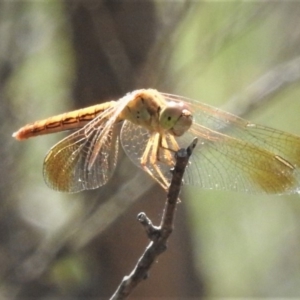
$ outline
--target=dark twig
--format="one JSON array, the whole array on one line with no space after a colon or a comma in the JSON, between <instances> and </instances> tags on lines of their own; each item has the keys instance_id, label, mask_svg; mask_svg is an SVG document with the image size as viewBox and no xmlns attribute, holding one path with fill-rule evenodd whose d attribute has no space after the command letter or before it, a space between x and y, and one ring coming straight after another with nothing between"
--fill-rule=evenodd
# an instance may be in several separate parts
<instances>
[{"instance_id":1,"label":"dark twig","mask_svg":"<svg viewBox=\"0 0 300 300\"><path fill-rule=\"evenodd\" d=\"M180 149L176 154L176 163L174 169L172 169L172 178L167 197L161 223L159 227L153 226L151 220L147 217L145 213L141 213L137 216L139 221L143 226L148 236L151 241L130 275L124 277L121 283L114 294L110 299L115 300L126 299L127 297L140 282L148 277L148 273L152 265L157 259L158 255L165 251L167 247L167 240L172 232L176 208L176 204L178 203L178 198L181 188L183 175L193 150L197 143L197 139L194 139L190 146L186 149Z\"/></svg>"}]
</instances>

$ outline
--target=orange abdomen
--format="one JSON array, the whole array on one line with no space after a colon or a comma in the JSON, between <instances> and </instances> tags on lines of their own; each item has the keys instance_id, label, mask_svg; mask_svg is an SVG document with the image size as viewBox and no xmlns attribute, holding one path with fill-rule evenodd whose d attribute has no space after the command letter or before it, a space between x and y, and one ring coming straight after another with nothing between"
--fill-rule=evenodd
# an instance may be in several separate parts
<instances>
[{"instance_id":1,"label":"orange abdomen","mask_svg":"<svg viewBox=\"0 0 300 300\"><path fill-rule=\"evenodd\" d=\"M81 128L93 119L98 115L106 110L111 107L115 105L115 101L107 102L106 103L100 104L77 110L65 113L58 115L26 125L20 128L17 132L13 133L13 137L14 137L18 140L22 140L39 135L58 132L71 129L77 128Z\"/></svg>"}]
</instances>

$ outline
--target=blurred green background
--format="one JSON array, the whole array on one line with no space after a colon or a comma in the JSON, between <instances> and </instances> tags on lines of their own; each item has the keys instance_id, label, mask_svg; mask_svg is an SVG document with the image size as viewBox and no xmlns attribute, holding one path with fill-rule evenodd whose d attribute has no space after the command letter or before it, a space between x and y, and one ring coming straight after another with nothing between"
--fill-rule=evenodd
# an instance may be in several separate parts
<instances>
[{"instance_id":1,"label":"blurred green background","mask_svg":"<svg viewBox=\"0 0 300 300\"><path fill-rule=\"evenodd\" d=\"M134 89L152 87L161 91L185 96L231 111L255 122L300 135L299 115L300 109L300 28L299 24L300 2L189 1L50 1L0 1L0 68L1 126L0 227L1 299L24 299L32 297L36 299L96 299L110 295L122 277L129 273L147 243L145 236L138 247L131 239L142 231L134 220L137 212L156 205L151 217L158 223L163 205L164 193L155 185L150 193L151 178L145 177L145 191L138 191L131 178L144 175L122 156L118 173L110 185L94 191L71 195L58 193L47 188L42 178L42 164L44 155L64 134L41 137L18 143L11 138L11 133L27 123L69 110L115 99ZM300 297L300 200L298 195L286 196L262 196L220 191L207 191L197 187L185 186L179 211L184 209L185 214L177 219L173 240L168 251L180 257L169 261L162 256L145 284L149 289L139 287L136 295L137 299L163 297L177 298L244 297ZM119 193L126 207L118 202L106 212L101 205L115 195ZM166 289L157 288L155 278L161 275L165 281L158 280ZM103 233L108 223L120 214L120 218ZM137 211L130 208L127 198L132 198ZM109 230L118 223L120 228L115 234ZM119 247L124 257L112 255ZM107 218L100 224L98 214ZM135 254L131 262L126 255ZM131 221L130 225L124 225L128 217ZM127 242L126 247L119 244L123 240ZM129 233L133 225L136 233Z\"/></svg>"}]
</instances>

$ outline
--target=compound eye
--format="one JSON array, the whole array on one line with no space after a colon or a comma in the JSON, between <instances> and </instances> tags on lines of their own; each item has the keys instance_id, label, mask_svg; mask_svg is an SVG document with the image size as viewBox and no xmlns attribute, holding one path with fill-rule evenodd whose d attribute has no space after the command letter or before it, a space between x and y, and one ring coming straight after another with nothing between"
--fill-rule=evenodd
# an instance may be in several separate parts
<instances>
[{"instance_id":1,"label":"compound eye","mask_svg":"<svg viewBox=\"0 0 300 300\"><path fill-rule=\"evenodd\" d=\"M161 111L159 119L160 124L164 129L168 130L172 128L175 125L181 114L181 108L173 105L171 106L172 105L168 106L167 106Z\"/></svg>"},{"instance_id":2,"label":"compound eye","mask_svg":"<svg viewBox=\"0 0 300 300\"><path fill-rule=\"evenodd\" d=\"M171 102L161 111L159 119L160 124L162 128L168 131L172 134L176 136L180 136L182 135L191 127L192 123L192 114L185 108L183 104L179 103L175 103Z\"/></svg>"}]
</instances>

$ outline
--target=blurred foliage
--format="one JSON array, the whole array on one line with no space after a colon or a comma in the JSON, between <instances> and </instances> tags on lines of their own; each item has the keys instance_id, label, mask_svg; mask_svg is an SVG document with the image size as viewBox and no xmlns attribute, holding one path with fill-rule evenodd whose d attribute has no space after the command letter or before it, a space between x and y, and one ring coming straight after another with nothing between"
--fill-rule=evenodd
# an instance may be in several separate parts
<instances>
[{"instance_id":1,"label":"blurred foliage","mask_svg":"<svg viewBox=\"0 0 300 300\"><path fill-rule=\"evenodd\" d=\"M244 195L236 193L213 191L200 191L194 187L188 189L192 219L191 223L195 238L195 244L201 252L198 263L199 268L205 272L211 296L227 296L242 297L246 296L271 297L299 296L300 273L299 246L299 195L282 197ZM251 84L282 63L287 63L299 55L299 32L295 33L291 42L291 32L296 16L300 8L299 4L249 3L202 3L188 16L177 42L183 40L172 54L172 62L173 73L183 78L178 83L174 92L190 96L220 106L235 95L246 94ZM300 135L299 118L300 104L299 97L300 87L298 82L292 82L286 89L277 89L269 102L249 112L253 121ZM293 49L283 46L290 45ZM285 77L283 71L280 76ZM267 85L265 91L267 97Z\"/></svg>"},{"instance_id":2,"label":"blurred foliage","mask_svg":"<svg viewBox=\"0 0 300 300\"><path fill-rule=\"evenodd\" d=\"M273 69L298 57L300 48L300 29L299 24L300 2L223 2L155 1L162 31L149 55L148 67L156 71L147 73L147 63L141 77L148 77L149 85L160 90L193 98L220 107L235 97L241 101L251 85ZM61 1L47 1L1 2L0 7L0 33L2 37L0 52L2 81L1 100L9 102L11 119L2 113L1 134L14 151L6 150L4 159L14 175L13 180L3 172L0 184L14 191L16 210L26 226L32 227L37 236L37 241L50 237L60 228L80 215L83 205L72 196L54 193L44 185L41 173L43 155L60 138L56 135L19 144L11 141L10 134L25 123L69 110L74 71L73 52L67 15ZM185 198L188 203L190 217L188 221L193 235L194 255L198 270L203 274L209 297L300 297L300 227L299 218L300 204L298 195L277 197L252 195L215 191L204 191L197 187L184 187ZM300 90L299 79L297 77L286 86L276 89L267 102L249 109L246 116L253 121L300 135L299 117L300 105L299 96ZM86 285L85 280L89 265L85 265L81 257L76 256L58 261L52 270L51 279L58 290L67 295L71 285ZM12 299L8 281L1 288L2 295L9 294L7 299ZM9 200L12 194L2 196L3 203ZM5 261L5 254L0 254L0 260ZM8 63L10 67L4 72Z\"/></svg>"}]
</instances>

